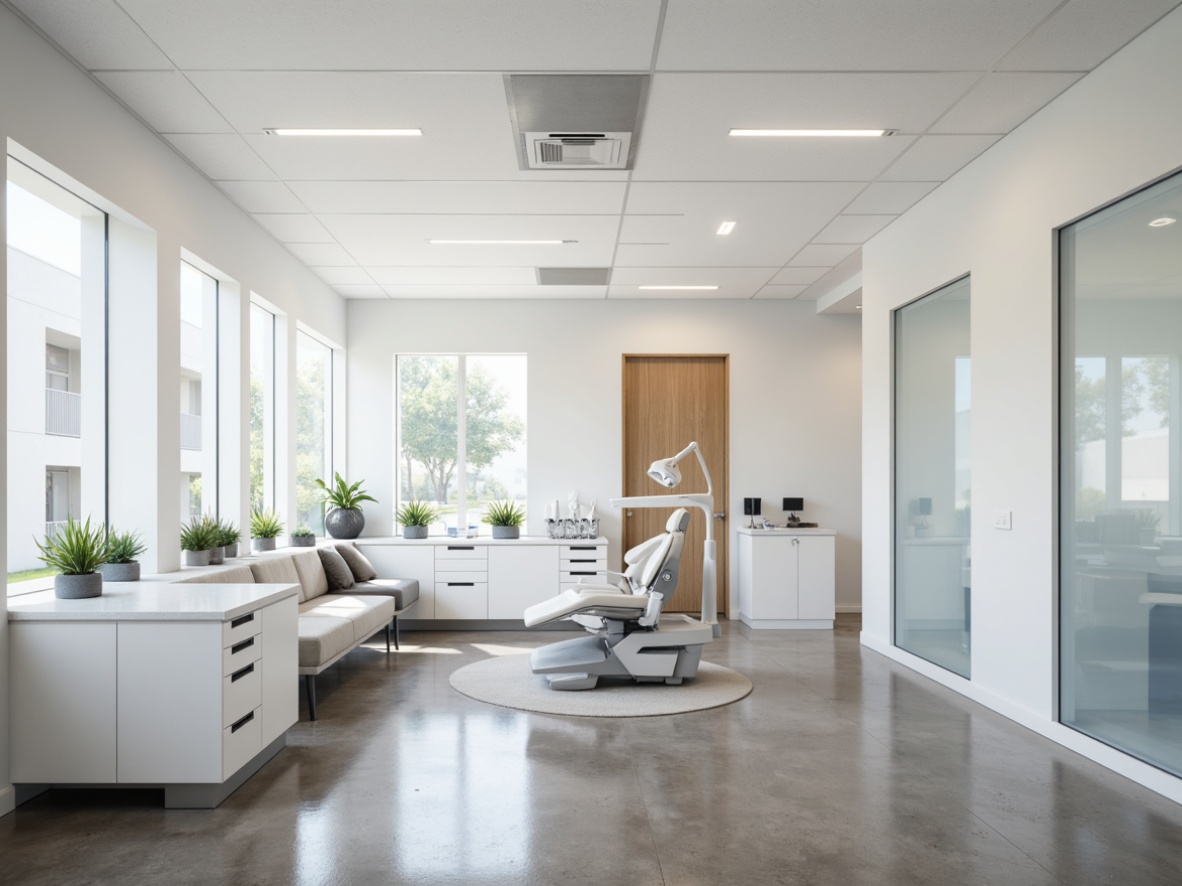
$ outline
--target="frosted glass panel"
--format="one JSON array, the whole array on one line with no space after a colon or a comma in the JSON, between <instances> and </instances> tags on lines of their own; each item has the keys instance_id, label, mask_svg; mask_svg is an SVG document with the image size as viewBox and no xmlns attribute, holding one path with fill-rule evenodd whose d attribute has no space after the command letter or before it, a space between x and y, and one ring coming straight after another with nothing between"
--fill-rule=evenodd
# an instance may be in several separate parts
<instances>
[{"instance_id":1,"label":"frosted glass panel","mask_svg":"<svg viewBox=\"0 0 1182 886\"><path fill-rule=\"evenodd\" d=\"M1176 774L1182 774L1182 500L1178 487L1182 463L1178 430L1182 413L1179 365L1182 358L1182 224L1177 223L1182 197L1182 177L1176 176L1062 230L1060 247L1062 348L1061 383L1061 722Z\"/></svg>"},{"instance_id":2,"label":"frosted glass panel","mask_svg":"<svg viewBox=\"0 0 1182 886\"><path fill-rule=\"evenodd\" d=\"M970 676L971 623L970 619L971 389L969 280L965 278L898 310L895 316L895 645L965 677Z\"/></svg>"}]
</instances>

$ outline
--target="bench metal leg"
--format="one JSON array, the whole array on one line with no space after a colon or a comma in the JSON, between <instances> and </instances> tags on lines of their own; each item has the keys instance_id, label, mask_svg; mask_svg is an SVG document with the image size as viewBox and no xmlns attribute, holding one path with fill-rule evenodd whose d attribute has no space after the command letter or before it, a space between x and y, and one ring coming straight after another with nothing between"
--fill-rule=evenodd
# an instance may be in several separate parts
<instances>
[{"instance_id":1,"label":"bench metal leg","mask_svg":"<svg viewBox=\"0 0 1182 886\"><path fill-rule=\"evenodd\" d=\"M388 655L391 650L391 628L388 623L385 627L386 651Z\"/></svg>"},{"instance_id":2,"label":"bench metal leg","mask_svg":"<svg viewBox=\"0 0 1182 886\"><path fill-rule=\"evenodd\" d=\"M310 720L317 720L316 710L315 676L308 673L305 677L305 687L310 717Z\"/></svg>"},{"instance_id":3,"label":"bench metal leg","mask_svg":"<svg viewBox=\"0 0 1182 886\"><path fill-rule=\"evenodd\" d=\"M397 615L395 615L393 619L394 637L395 650L400 650L399 624Z\"/></svg>"}]
</instances>

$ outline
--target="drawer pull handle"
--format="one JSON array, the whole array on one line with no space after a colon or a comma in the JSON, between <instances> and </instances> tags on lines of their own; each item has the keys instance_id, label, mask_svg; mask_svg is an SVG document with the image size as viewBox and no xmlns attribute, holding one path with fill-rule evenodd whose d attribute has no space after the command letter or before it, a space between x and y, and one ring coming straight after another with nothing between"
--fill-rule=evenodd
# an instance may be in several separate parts
<instances>
[{"instance_id":1,"label":"drawer pull handle","mask_svg":"<svg viewBox=\"0 0 1182 886\"><path fill-rule=\"evenodd\" d=\"M255 617L255 613L253 612L232 620L230 623L231 628L237 628L245 624L247 624L253 621Z\"/></svg>"},{"instance_id":2,"label":"drawer pull handle","mask_svg":"<svg viewBox=\"0 0 1182 886\"><path fill-rule=\"evenodd\" d=\"M597 547L593 546L571 546L568 548L572 551L595 551Z\"/></svg>"},{"instance_id":3,"label":"drawer pull handle","mask_svg":"<svg viewBox=\"0 0 1182 886\"><path fill-rule=\"evenodd\" d=\"M238 654L238 653L253 646L255 642L255 637L251 637L236 644L231 647L231 655Z\"/></svg>"},{"instance_id":4,"label":"drawer pull handle","mask_svg":"<svg viewBox=\"0 0 1182 886\"><path fill-rule=\"evenodd\" d=\"M236 732L248 723L253 720L256 712L252 711L234 723L230 728L232 734Z\"/></svg>"},{"instance_id":5,"label":"drawer pull handle","mask_svg":"<svg viewBox=\"0 0 1182 886\"><path fill-rule=\"evenodd\" d=\"M572 559L568 562L575 563L595 563L597 559L593 558L581 558L579 559Z\"/></svg>"},{"instance_id":6,"label":"drawer pull handle","mask_svg":"<svg viewBox=\"0 0 1182 886\"><path fill-rule=\"evenodd\" d=\"M254 663L252 663L235 672L231 676L231 683L236 682L240 679L254 672L255 667Z\"/></svg>"},{"instance_id":7,"label":"drawer pull handle","mask_svg":"<svg viewBox=\"0 0 1182 886\"><path fill-rule=\"evenodd\" d=\"M473 582L448 582L448 587L474 587L475 583Z\"/></svg>"},{"instance_id":8,"label":"drawer pull handle","mask_svg":"<svg viewBox=\"0 0 1182 886\"><path fill-rule=\"evenodd\" d=\"M568 573L573 576L592 576L600 574L594 571L576 571L572 570Z\"/></svg>"},{"instance_id":9,"label":"drawer pull handle","mask_svg":"<svg viewBox=\"0 0 1182 886\"><path fill-rule=\"evenodd\" d=\"M453 551L474 551L476 546L458 546L448 545L446 550Z\"/></svg>"}]
</instances>

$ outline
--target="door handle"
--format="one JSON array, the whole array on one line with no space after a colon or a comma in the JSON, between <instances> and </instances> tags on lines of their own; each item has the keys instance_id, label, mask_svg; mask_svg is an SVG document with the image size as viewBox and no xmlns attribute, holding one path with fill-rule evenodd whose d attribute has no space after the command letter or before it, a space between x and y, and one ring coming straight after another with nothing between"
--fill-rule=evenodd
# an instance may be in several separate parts
<instances>
[{"instance_id":1,"label":"door handle","mask_svg":"<svg viewBox=\"0 0 1182 886\"><path fill-rule=\"evenodd\" d=\"M720 512L713 515L716 520L725 520L726 516L725 512Z\"/></svg>"},{"instance_id":2,"label":"door handle","mask_svg":"<svg viewBox=\"0 0 1182 886\"><path fill-rule=\"evenodd\" d=\"M626 511L626 517L631 517L633 516L633 512L630 510Z\"/></svg>"}]
</instances>

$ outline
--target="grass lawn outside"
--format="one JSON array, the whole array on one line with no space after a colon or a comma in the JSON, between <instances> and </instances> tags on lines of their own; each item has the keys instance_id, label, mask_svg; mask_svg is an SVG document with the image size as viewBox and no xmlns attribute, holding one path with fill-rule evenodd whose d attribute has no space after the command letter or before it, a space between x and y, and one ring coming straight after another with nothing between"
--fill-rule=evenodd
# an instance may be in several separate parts
<instances>
[{"instance_id":1,"label":"grass lawn outside","mask_svg":"<svg viewBox=\"0 0 1182 886\"><path fill-rule=\"evenodd\" d=\"M43 568L13 572L7 574L7 583L11 584L31 580L53 576L57 574L55 570L48 567Z\"/></svg>"}]
</instances>

